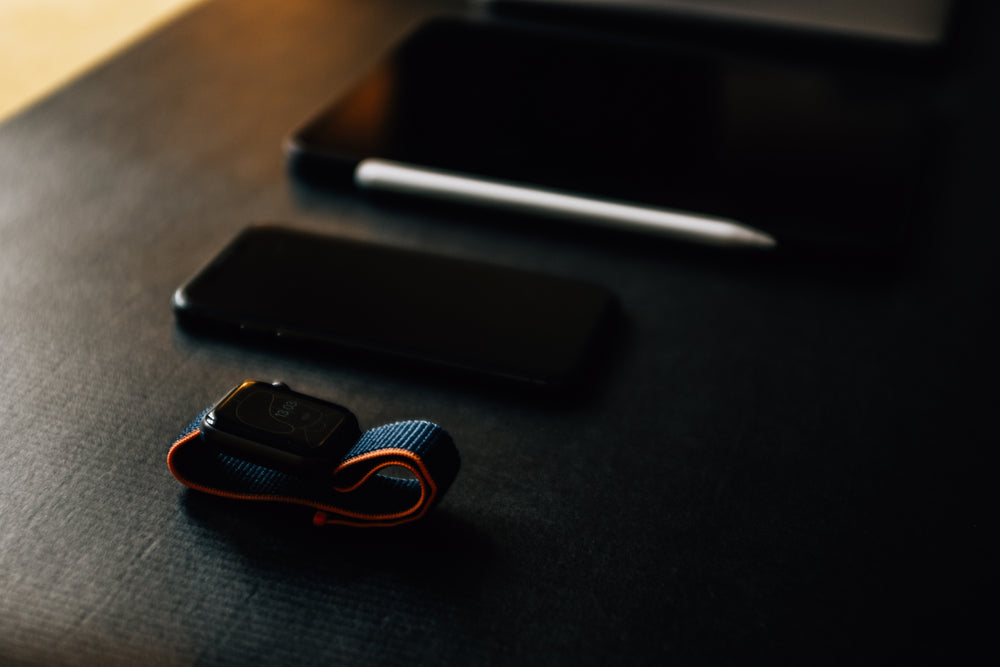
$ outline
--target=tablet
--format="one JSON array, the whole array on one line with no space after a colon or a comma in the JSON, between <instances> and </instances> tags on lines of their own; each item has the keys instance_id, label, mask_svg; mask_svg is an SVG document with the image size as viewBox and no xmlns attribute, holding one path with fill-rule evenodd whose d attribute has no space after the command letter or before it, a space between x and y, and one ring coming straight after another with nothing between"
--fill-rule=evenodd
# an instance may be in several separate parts
<instances>
[{"instance_id":1,"label":"tablet","mask_svg":"<svg viewBox=\"0 0 1000 667\"><path fill-rule=\"evenodd\" d=\"M358 162L373 158L529 186L732 219L774 235L783 247L859 252L890 250L899 244L911 218L926 145L924 126L910 89L897 73L866 67L798 63L710 51L511 22L439 19L420 28L346 93L295 131L286 144L294 172L325 183L349 184Z\"/></svg>"}]
</instances>

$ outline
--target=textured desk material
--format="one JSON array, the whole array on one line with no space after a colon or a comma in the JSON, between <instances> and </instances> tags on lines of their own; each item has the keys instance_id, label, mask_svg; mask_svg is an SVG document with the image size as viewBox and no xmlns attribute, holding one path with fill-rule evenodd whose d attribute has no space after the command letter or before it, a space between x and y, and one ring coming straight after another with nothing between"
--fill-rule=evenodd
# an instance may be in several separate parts
<instances>
[{"instance_id":1,"label":"textured desk material","mask_svg":"<svg viewBox=\"0 0 1000 667\"><path fill-rule=\"evenodd\" d=\"M259 2L228 0L199 7L111 62L0 126L0 640L0 664L407 664L589 664L904 663L927 657L955 663L993 628L975 607L994 578L987 501L994 476L997 270L996 180L998 55L996 9L967 4L928 98L942 114L942 143L916 243L904 261L883 271L753 261L548 226L530 227L387 207L294 184L279 154L284 135L441 5L408 1L310 0ZM176 330L169 306L171 293L248 221L284 219L312 228L589 279L610 287L620 298L624 322L605 371L591 392L560 402L387 367L320 361L194 338ZM278 511L258 513L185 491L169 474L164 457L175 434L205 405L246 377L283 379L297 389L351 406L365 426L421 416L446 426L461 450L464 468L443 503L421 525L390 531L303 528Z\"/></svg>"}]
</instances>

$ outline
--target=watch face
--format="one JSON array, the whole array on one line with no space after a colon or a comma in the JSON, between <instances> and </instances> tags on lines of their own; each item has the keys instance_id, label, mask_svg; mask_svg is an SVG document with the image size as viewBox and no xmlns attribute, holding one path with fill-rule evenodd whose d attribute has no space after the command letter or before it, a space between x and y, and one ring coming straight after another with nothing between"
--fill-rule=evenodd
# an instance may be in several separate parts
<instances>
[{"instance_id":1,"label":"watch face","mask_svg":"<svg viewBox=\"0 0 1000 667\"><path fill-rule=\"evenodd\" d=\"M283 387L257 382L246 382L228 396L213 409L207 421L214 430L302 456L323 456L328 444L340 445L347 439L357 439L356 421L351 413L337 405L308 397Z\"/></svg>"}]
</instances>

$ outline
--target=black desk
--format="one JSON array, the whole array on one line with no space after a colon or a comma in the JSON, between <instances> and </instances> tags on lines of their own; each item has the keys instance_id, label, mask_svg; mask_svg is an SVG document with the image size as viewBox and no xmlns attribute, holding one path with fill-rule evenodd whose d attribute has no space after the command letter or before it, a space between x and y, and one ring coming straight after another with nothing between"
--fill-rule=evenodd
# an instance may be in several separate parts
<instances>
[{"instance_id":1,"label":"black desk","mask_svg":"<svg viewBox=\"0 0 1000 667\"><path fill-rule=\"evenodd\" d=\"M937 184L924 206L928 223L906 262L887 272L753 262L549 227L529 230L382 207L297 186L288 179L279 150L285 134L436 8L432 3L366 0L230 1L200 8L0 128L0 462L0 664L718 664L755 661L834 664L953 655L974 645L988 626L975 609L994 557L985 536L995 422L997 102L996 9L981 19L970 4L938 100L949 117ZM249 220L288 220L318 229L591 279L620 296L624 328L602 384L579 400L556 403L378 368L323 363L192 338L176 331L168 303L173 290ZM179 428L230 386L247 377L285 379L295 388L351 405L366 426L419 415L445 424L463 451L464 468L446 500L422 525L392 531L318 530L267 512L254 514L184 492L165 468L165 452Z\"/></svg>"}]
</instances>

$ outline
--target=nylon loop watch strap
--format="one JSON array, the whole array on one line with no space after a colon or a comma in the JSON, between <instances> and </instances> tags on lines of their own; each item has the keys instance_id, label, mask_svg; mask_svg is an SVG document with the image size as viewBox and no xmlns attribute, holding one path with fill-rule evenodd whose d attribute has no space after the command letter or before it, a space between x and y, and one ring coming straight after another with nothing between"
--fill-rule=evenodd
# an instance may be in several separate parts
<instances>
[{"instance_id":1,"label":"nylon loop watch strap","mask_svg":"<svg viewBox=\"0 0 1000 667\"><path fill-rule=\"evenodd\" d=\"M183 484L198 491L239 500L287 503L305 506L316 510L313 521L316 525L337 524L360 526L391 526L415 520L425 515L447 490L458 473L460 458L451 438L441 427L427 421L404 421L378 427L365 432L336 467L331 477L322 481L299 477L223 454L205 444L200 436L199 425L207 410L193 421L171 447L167 458L170 471ZM379 475L389 466L407 470L407 477Z\"/></svg>"}]
</instances>

